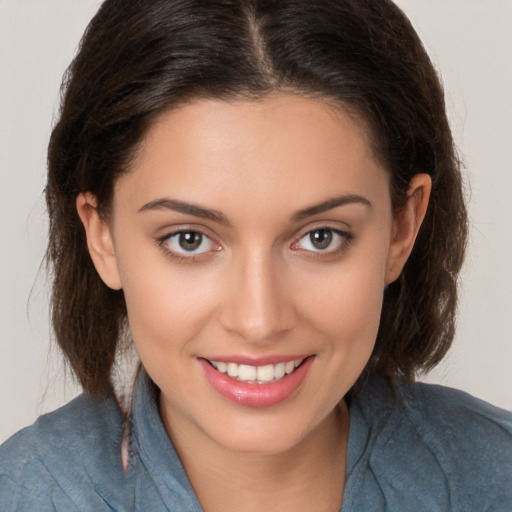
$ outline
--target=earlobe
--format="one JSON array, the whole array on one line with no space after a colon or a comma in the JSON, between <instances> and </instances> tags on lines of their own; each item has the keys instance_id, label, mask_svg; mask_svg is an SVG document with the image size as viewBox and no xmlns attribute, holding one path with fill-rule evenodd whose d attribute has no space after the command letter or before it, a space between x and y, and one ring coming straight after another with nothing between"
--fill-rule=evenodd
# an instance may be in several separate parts
<instances>
[{"instance_id":1,"label":"earlobe","mask_svg":"<svg viewBox=\"0 0 512 512\"><path fill-rule=\"evenodd\" d=\"M393 221L393 231L392 238L388 253L387 265L385 279L386 284L395 281L400 275L413 248L415 240L426 214L432 185L432 181L429 175L425 174L416 174L410 182L407 197L407 202L404 208L396 212Z\"/></svg>"},{"instance_id":2,"label":"earlobe","mask_svg":"<svg viewBox=\"0 0 512 512\"><path fill-rule=\"evenodd\" d=\"M85 191L77 196L76 203L77 211L85 230L89 253L97 271L101 278L107 286L113 289L121 289L122 285L118 268L111 229L107 221L101 217L96 208L97 204L95 196Z\"/></svg>"}]
</instances>

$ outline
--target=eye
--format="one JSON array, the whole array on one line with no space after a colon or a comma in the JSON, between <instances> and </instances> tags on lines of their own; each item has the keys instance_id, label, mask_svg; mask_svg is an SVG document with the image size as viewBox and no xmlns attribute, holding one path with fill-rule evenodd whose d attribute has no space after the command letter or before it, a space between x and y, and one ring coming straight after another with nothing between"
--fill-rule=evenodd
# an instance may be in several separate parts
<instances>
[{"instance_id":1,"label":"eye","mask_svg":"<svg viewBox=\"0 0 512 512\"><path fill-rule=\"evenodd\" d=\"M293 244L292 248L314 252L322 252L331 253L343 249L347 243L351 240L352 236L348 233L335 229L327 227L322 227L306 232L298 241Z\"/></svg>"},{"instance_id":2,"label":"eye","mask_svg":"<svg viewBox=\"0 0 512 512\"><path fill-rule=\"evenodd\" d=\"M216 244L206 235L198 231L190 230L181 230L160 239L161 244L167 252L182 257L184 257L202 254L213 250L216 248Z\"/></svg>"}]
</instances>

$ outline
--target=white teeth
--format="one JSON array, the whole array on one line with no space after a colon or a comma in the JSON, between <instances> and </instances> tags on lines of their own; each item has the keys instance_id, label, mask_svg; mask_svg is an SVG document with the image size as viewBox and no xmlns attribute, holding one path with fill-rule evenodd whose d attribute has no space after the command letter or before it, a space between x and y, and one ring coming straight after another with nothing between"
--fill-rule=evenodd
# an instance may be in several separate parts
<instances>
[{"instance_id":1,"label":"white teeth","mask_svg":"<svg viewBox=\"0 0 512 512\"><path fill-rule=\"evenodd\" d=\"M239 365L238 370L238 376L239 380L246 381L253 381L256 379L257 369L256 367L247 365Z\"/></svg>"},{"instance_id":2,"label":"white teeth","mask_svg":"<svg viewBox=\"0 0 512 512\"><path fill-rule=\"evenodd\" d=\"M270 364L269 365L263 366L257 368L257 380L265 382L269 382L273 380L274 380L274 365Z\"/></svg>"},{"instance_id":3,"label":"white teeth","mask_svg":"<svg viewBox=\"0 0 512 512\"><path fill-rule=\"evenodd\" d=\"M285 376L285 363L278 363L275 367L275 379L278 380Z\"/></svg>"},{"instance_id":4,"label":"white teeth","mask_svg":"<svg viewBox=\"0 0 512 512\"><path fill-rule=\"evenodd\" d=\"M280 380L285 376L293 372L303 361L302 359L278 363L274 365L270 364L262 366L254 366L241 364L239 365L233 362L209 361L218 371L238 380L246 382L261 384Z\"/></svg>"},{"instance_id":5,"label":"white teeth","mask_svg":"<svg viewBox=\"0 0 512 512\"><path fill-rule=\"evenodd\" d=\"M226 373L227 371L227 364L224 362L218 362L216 368L222 373Z\"/></svg>"},{"instance_id":6,"label":"white teeth","mask_svg":"<svg viewBox=\"0 0 512 512\"><path fill-rule=\"evenodd\" d=\"M238 377L239 366L235 363L228 363L227 366L227 374L231 377Z\"/></svg>"},{"instance_id":7,"label":"white teeth","mask_svg":"<svg viewBox=\"0 0 512 512\"><path fill-rule=\"evenodd\" d=\"M286 363L285 364L285 372L286 374L290 374L295 368L295 366L294 361L290 361Z\"/></svg>"}]
</instances>

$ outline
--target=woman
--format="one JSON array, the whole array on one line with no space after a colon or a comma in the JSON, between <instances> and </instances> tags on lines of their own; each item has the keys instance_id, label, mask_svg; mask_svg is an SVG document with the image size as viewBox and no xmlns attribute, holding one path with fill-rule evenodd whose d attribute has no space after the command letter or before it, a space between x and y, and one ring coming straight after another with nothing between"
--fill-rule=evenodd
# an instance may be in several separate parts
<instances>
[{"instance_id":1,"label":"woman","mask_svg":"<svg viewBox=\"0 0 512 512\"><path fill-rule=\"evenodd\" d=\"M512 421L510 415L456 391L413 384L416 373L432 368L446 353L453 337L457 276L462 263L467 230L459 167L446 117L441 86L423 47L404 15L388 1L244 1L200 2L107 0L91 23L67 77L61 113L50 142L47 199L50 221L49 259L54 269L52 308L55 335L86 394L9 440L0 451L0 494L5 510L453 510L507 510L512 503ZM142 364L133 395L116 389L119 360L133 343Z\"/></svg>"}]
</instances>

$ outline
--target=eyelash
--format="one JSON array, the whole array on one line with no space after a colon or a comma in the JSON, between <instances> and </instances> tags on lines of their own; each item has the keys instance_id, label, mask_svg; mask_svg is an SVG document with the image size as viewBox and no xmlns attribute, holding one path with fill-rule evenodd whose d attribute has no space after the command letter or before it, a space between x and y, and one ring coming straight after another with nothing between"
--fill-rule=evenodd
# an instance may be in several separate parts
<instances>
[{"instance_id":1,"label":"eyelash","mask_svg":"<svg viewBox=\"0 0 512 512\"><path fill-rule=\"evenodd\" d=\"M188 229L184 228L168 233L156 239L156 243L165 254L169 258L178 263L192 263L211 252L219 252L222 248L211 237L199 229ZM327 225L322 225L303 232L291 245L291 249L307 253L310 258L319 259L340 254L346 250L354 238L353 234ZM186 234L200 235L201 239L199 247L207 240L216 248L195 254L184 250L183 253L170 249L168 245L171 239ZM338 242L339 248L324 250L320 249L316 250L302 249L298 246L300 242L308 236L311 237L315 232L325 231L331 235L330 245L334 234L342 239Z\"/></svg>"}]
</instances>

